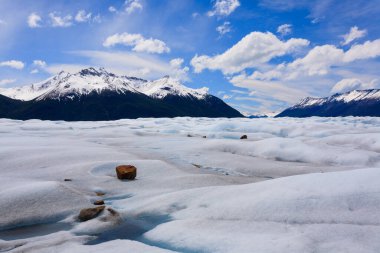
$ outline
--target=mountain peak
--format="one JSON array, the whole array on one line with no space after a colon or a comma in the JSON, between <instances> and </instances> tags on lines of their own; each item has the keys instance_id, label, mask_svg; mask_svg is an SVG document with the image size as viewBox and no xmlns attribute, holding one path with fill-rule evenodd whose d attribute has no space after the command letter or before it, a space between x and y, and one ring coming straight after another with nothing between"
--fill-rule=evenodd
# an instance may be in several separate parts
<instances>
[{"instance_id":1,"label":"mountain peak","mask_svg":"<svg viewBox=\"0 0 380 253\"><path fill-rule=\"evenodd\" d=\"M79 74L83 76L89 75L92 76L110 75L114 76L114 74L108 72L102 67L97 69L93 67L88 67L90 68L86 68L79 71L78 74Z\"/></svg>"},{"instance_id":2,"label":"mountain peak","mask_svg":"<svg viewBox=\"0 0 380 253\"><path fill-rule=\"evenodd\" d=\"M299 103L285 110L276 116L284 117L282 116L298 117L321 116L327 116L331 117L336 116L380 116L379 112L380 106L380 89L369 89L367 90L354 90L343 93L338 93L328 97L318 98L308 97L304 99Z\"/></svg>"},{"instance_id":3,"label":"mountain peak","mask_svg":"<svg viewBox=\"0 0 380 253\"><path fill-rule=\"evenodd\" d=\"M380 99L380 89L368 89L366 90L354 90L343 93L337 93L329 97L317 98L311 97L307 97L301 100L301 102L292 107L305 107L324 104L324 103L328 102L337 101L341 101L345 103L356 101L371 99Z\"/></svg>"}]
</instances>

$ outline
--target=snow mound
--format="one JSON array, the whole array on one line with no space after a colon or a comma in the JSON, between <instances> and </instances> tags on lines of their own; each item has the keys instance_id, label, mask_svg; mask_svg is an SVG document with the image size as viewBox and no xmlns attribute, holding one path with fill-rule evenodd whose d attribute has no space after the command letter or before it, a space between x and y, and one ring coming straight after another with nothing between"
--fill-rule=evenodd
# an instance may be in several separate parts
<instances>
[{"instance_id":1,"label":"snow mound","mask_svg":"<svg viewBox=\"0 0 380 253\"><path fill-rule=\"evenodd\" d=\"M17 184L13 187L1 190L0 207L0 211L3 215L0 216L0 230L11 228L17 226L25 226L56 221L63 218L71 213L77 212L79 208L88 205L88 201L82 194L63 185L57 182L46 181L44 182L26 182Z\"/></svg>"},{"instance_id":2,"label":"snow mound","mask_svg":"<svg viewBox=\"0 0 380 253\"><path fill-rule=\"evenodd\" d=\"M144 234L144 238L150 243L169 245L171 249L187 252L283 252L285 248L291 252L344 252L375 252L380 246L377 234L380 230L380 197L379 193L380 189L377 179L380 175L380 170L375 168L356 171L352 171L304 175L278 179L259 183L238 186L210 187L174 193L162 196L144 204L134 203L126 207L125 212L129 214L134 213L138 218L150 215L169 215L170 221L161 224ZM358 240L358 236L363 239Z\"/></svg>"}]
</instances>

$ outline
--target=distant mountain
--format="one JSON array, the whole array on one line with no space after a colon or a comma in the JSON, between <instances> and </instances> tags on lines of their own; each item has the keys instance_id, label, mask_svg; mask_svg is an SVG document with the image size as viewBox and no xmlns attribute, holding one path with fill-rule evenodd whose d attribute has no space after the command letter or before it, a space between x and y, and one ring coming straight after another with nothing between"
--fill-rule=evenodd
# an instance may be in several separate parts
<instances>
[{"instance_id":1,"label":"distant mountain","mask_svg":"<svg viewBox=\"0 0 380 253\"><path fill-rule=\"evenodd\" d=\"M309 97L304 99L299 103L285 110L275 117L303 117L318 116L325 117L348 116L380 116L380 89L371 89L369 90L356 90L323 98L313 98Z\"/></svg>"},{"instance_id":2,"label":"distant mountain","mask_svg":"<svg viewBox=\"0 0 380 253\"><path fill-rule=\"evenodd\" d=\"M65 120L69 121L86 120L113 120L125 118L152 117L174 117L181 116L204 117L243 117L239 112L226 104L218 98L209 94L207 88L197 89L192 89L183 85L177 80L167 76L157 80L149 81L134 77L118 76L103 69L88 68L73 74L62 72L42 82L17 88L0 89L0 117L24 119Z\"/></svg>"},{"instance_id":3,"label":"distant mountain","mask_svg":"<svg viewBox=\"0 0 380 253\"><path fill-rule=\"evenodd\" d=\"M268 118L268 116L266 115L250 115L248 116L246 117L248 118L252 118L250 119L259 118Z\"/></svg>"}]
</instances>

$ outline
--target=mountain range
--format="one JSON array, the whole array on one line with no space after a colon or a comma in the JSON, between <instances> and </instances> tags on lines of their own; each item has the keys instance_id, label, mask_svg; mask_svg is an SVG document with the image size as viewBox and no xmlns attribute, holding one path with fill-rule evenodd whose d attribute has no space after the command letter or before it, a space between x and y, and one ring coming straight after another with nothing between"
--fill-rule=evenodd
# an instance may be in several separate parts
<instances>
[{"instance_id":1,"label":"mountain range","mask_svg":"<svg viewBox=\"0 0 380 253\"><path fill-rule=\"evenodd\" d=\"M380 89L370 89L368 90L355 90L344 93L332 95L333 96L322 98L316 98L308 97L304 99L299 103L285 110L275 117L308 117L315 116L326 117L349 116L380 116Z\"/></svg>"},{"instance_id":2,"label":"mountain range","mask_svg":"<svg viewBox=\"0 0 380 253\"><path fill-rule=\"evenodd\" d=\"M115 120L125 118L154 117L174 117L181 116L204 117L244 117L239 112L225 103L221 99L209 94L207 88L195 89L188 88L175 79L166 76L158 80L150 81L134 77L120 76L108 72L104 69L87 68L73 74L64 71L42 82L23 87L5 88L0 89L0 118L8 118L25 120L30 119L55 120L77 121L82 120Z\"/></svg>"}]
</instances>

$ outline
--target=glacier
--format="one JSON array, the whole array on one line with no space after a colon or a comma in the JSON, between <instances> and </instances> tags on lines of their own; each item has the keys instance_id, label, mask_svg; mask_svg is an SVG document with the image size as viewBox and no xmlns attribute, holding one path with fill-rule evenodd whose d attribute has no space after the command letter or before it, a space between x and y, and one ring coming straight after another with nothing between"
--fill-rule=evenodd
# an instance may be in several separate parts
<instances>
[{"instance_id":1,"label":"glacier","mask_svg":"<svg viewBox=\"0 0 380 253\"><path fill-rule=\"evenodd\" d=\"M380 175L380 118L362 117L310 118L304 119L288 118L233 119L219 118L142 118L135 120L80 122L0 119L0 212L0 251L19 252L124 252L128 249L133 252L315 252L374 252L380 248L380 186L378 182ZM107 211L93 220L80 223L75 219L82 207L92 207L92 201L103 198L106 206L118 211L118 217L111 217ZM119 164L134 164L138 169L137 180L127 182L116 180L114 167ZM242 134L249 136L247 140L239 140ZM106 195L97 196L99 192Z\"/></svg>"}]
</instances>

